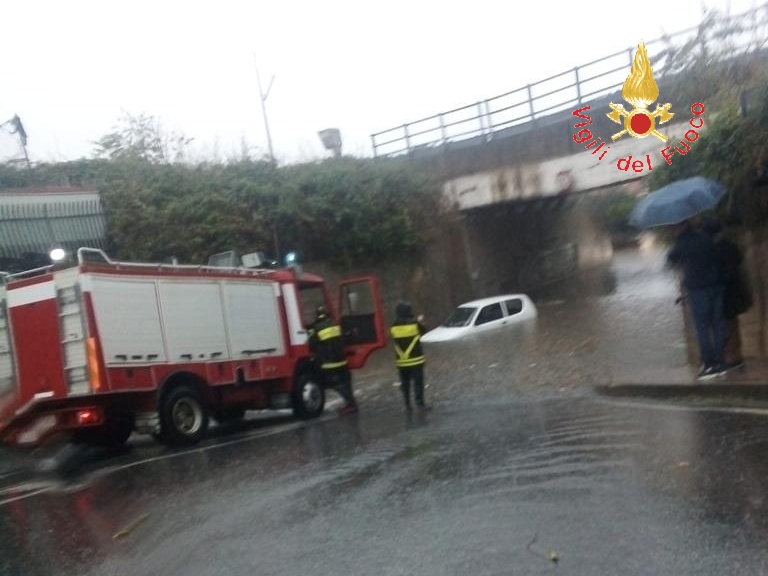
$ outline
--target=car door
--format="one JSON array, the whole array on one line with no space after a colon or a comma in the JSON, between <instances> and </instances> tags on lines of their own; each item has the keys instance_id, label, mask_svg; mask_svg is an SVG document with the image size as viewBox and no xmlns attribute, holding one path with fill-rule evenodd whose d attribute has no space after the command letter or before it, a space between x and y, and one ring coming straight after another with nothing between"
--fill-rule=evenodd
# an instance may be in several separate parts
<instances>
[{"instance_id":1,"label":"car door","mask_svg":"<svg viewBox=\"0 0 768 576\"><path fill-rule=\"evenodd\" d=\"M495 302L497 303L487 304L481 308L474 323L475 331L478 332L484 332L499 328L506 322L504 313L501 302Z\"/></svg>"},{"instance_id":2,"label":"car door","mask_svg":"<svg viewBox=\"0 0 768 576\"><path fill-rule=\"evenodd\" d=\"M340 322L349 369L355 369L363 367L368 357L375 351L385 347L387 341L378 279L373 276L343 280L339 286L339 304Z\"/></svg>"}]
</instances>

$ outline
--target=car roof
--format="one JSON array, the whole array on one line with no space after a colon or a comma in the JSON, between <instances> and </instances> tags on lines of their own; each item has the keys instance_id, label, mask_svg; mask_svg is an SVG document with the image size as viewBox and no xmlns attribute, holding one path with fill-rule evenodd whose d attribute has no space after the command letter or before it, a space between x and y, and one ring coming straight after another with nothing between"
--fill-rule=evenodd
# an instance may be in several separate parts
<instances>
[{"instance_id":1,"label":"car roof","mask_svg":"<svg viewBox=\"0 0 768 576\"><path fill-rule=\"evenodd\" d=\"M528 296L524 294L509 294L507 295L497 296L480 299L465 303L458 306L461 307L481 307L489 304L498 303L508 300L513 299L520 299L529 300Z\"/></svg>"}]
</instances>

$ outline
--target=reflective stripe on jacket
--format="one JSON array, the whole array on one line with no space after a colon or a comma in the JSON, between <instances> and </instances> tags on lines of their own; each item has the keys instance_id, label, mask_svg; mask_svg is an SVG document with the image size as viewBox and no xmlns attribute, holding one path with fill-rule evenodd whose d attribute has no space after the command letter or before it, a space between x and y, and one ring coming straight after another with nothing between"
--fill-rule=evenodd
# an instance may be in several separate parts
<instances>
[{"instance_id":1,"label":"reflective stripe on jacket","mask_svg":"<svg viewBox=\"0 0 768 576\"><path fill-rule=\"evenodd\" d=\"M396 356L396 363L398 367L405 368L421 365L425 363L425 359L420 341L422 330L418 323L412 322L410 323L396 324L391 327L390 332L393 339Z\"/></svg>"},{"instance_id":2,"label":"reflective stripe on jacket","mask_svg":"<svg viewBox=\"0 0 768 576\"><path fill-rule=\"evenodd\" d=\"M331 326L318 330L317 334L319 341L323 342L333 338L340 338L342 334L340 326L336 325Z\"/></svg>"},{"instance_id":3,"label":"reflective stripe on jacket","mask_svg":"<svg viewBox=\"0 0 768 576\"><path fill-rule=\"evenodd\" d=\"M332 370L348 366L342 340L342 332L340 327L327 318L324 318L315 322L309 329L309 341L310 349L321 359L321 368L325 370Z\"/></svg>"}]
</instances>

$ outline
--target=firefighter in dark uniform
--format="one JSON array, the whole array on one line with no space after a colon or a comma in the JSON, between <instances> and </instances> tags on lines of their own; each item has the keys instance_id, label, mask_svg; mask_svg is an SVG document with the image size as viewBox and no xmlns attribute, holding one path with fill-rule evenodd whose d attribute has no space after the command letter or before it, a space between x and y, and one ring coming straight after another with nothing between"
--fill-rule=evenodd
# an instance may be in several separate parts
<instances>
[{"instance_id":1,"label":"firefighter in dark uniform","mask_svg":"<svg viewBox=\"0 0 768 576\"><path fill-rule=\"evenodd\" d=\"M394 344L396 356L396 364L398 368L402 389L407 410L411 409L410 388L413 383L415 400L419 410L430 410L424 400L424 369L425 359L420 339L426 330L419 320L413 316L411 305L405 302L400 302L396 308L396 317L390 331Z\"/></svg>"},{"instance_id":2,"label":"firefighter in dark uniform","mask_svg":"<svg viewBox=\"0 0 768 576\"><path fill-rule=\"evenodd\" d=\"M339 412L343 415L356 413L358 409L352 388L351 374L347 364L342 338L342 332L340 326L335 323L323 306L318 306L316 310L316 319L308 328L310 350L321 360L321 367L326 385L336 390L342 397L346 404Z\"/></svg>"}]
</instances>

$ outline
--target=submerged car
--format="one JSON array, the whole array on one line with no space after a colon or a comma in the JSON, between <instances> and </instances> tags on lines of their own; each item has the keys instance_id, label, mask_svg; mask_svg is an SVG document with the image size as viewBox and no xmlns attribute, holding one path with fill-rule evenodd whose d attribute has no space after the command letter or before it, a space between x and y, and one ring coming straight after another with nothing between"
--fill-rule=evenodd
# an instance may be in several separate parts
<instances>
[{"instance_id":1,"label":"submerged car","mask_svg":"<svg viewBox=\"0 0 768 576\"><path fill-rule=\"evenodd\" d=\"M481 299L463 304L456 308L442 325L430 331L421 338L422 342L428 343L454 340L477 334L500 329L529 320L535 319L537 315L536 307L528 296L523 294L513 294Z\"/></svg>"}]
</instances>

